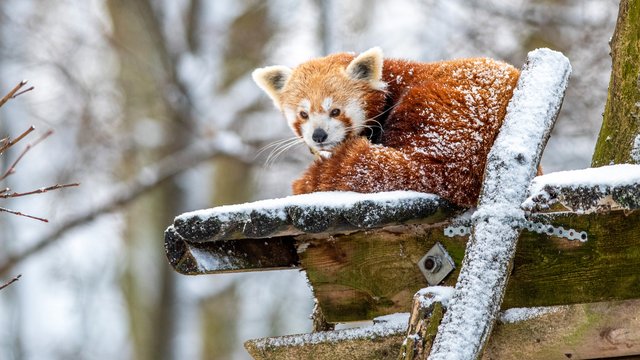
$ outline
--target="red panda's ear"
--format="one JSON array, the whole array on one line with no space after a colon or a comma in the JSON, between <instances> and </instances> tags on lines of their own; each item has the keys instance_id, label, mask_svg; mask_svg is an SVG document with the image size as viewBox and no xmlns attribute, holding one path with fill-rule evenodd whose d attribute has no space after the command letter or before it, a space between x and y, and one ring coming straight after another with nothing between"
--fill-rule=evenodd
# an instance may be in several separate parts
<instances>
[{"instance_id":1,"label":"red panda's ear","mask_svg":"<svg viewBox=\"0 0 640 360\"><path fill-rule=\"evenodd\" d=\"M374 47L360 54L347 66L346 71L347 75L353 79L358 80L365 80L369 82L374 89L384 90L387 84L382 81L383 57L382 50L378 47Z\"/></svg>"},{"instance_id":2,"label":"red panda's ear","mask_svg":"<svg viewBox=\"0 0 640 360\"><path fill-rule=\"evenodd\" d=\"M252 77L258 86L268 94L273 101L276 107L280 109L281 107L281 93L293 70L285 66L268 66L270 67L258 68L252 72Z\"/></svg>"}]
</instances>

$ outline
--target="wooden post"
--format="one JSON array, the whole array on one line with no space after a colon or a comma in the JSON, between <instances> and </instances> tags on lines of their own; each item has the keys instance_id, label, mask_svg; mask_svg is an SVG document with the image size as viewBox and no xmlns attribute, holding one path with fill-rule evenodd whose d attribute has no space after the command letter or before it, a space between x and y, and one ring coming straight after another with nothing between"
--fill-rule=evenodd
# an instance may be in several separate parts
<instances>
[{"instance_id":1,"label":"wooden post","mask_svg":"<svg viewBox=\"0 0 640 360\"><path fill-rule=\"evenodd\" d=\"M398 360L412 360L425 359L430 351L439 326L444 314L444 306L448 301L453 289L454 288L442 286L423 288L414 295L412 305L406 337L402 344Z\"/></svg>"},{"instance_id":2,"label":"wooden post","mask_svg":"<svg viewBox=\"0 0 640 360\"><path fill-rule=\"evenodd\" d=\"M515 253L517 240L520 232L519 227L524 223L524 214L519 205L525 200L528 186L536 172L542 152L561 106L571 69L568 59L561 54L547 49L540 49L530 52L507 112L501 131L489 155L483 188L478 209L474 216L474 225L454 294L434 342L429 359L479 359L495 322L503 297Z\"/></svg>"}]
</instances>

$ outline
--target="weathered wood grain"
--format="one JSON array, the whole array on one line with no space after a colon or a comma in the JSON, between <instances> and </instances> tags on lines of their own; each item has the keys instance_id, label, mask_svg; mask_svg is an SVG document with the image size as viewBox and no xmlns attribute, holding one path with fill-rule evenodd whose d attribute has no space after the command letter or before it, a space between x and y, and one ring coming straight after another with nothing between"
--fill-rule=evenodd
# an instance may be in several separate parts
<instances>
[{"instance_id":1,"label":"weathered wood grain","mask_svg":"<svg viewBox=\"0 0 640 360\"><path fill-rule=\"evenodd\" d=\"M463 237L448 238L444 236L443 227L436 227L415 225L360 232L347 235L337 235L328 239L311 239L303 237L297 238L298 247L305 250L299 253L301 267L305 270L319 304L328 322L341 322L371 319L380 315L409 311L411 300L416 291L428 285L417 264L421 257L439 240L458 264L462 259L467 239ZM445 280L445 284L454 285L456 274L455 272Z\"/></svg>"},{"instance_id":2,"label":"weathered wood grain","mask_svg":"<svg viewBox=\"0 0 640 360\"><path fill-rule=\"evenodd\" d=\"M632 300L569 305L556 308L543 315L512 323L498 322L495 327L482 356L482 360L564 360L614 358L626 356L630 359L640 355L640 299ZM396 359L397 353L405 338L404 331L399 331L381 336L362 336L342 340L338 343L331 341L335 332L328 332L324 340L313 343L301 341L308 335L294 335L269 339L250 340L245 345L255 360L276 360L305 359L324 360L347 359Z\"/></svg>"},{"instance_id":3,"label":"weathered wood grain","mask_svg":"<svg viewBox=\"0 0 640 360\"><path fill-rule=\"evenodd\" d=\"M640 298L640 231L635 224L640 223L640 212L615 211L610 213L581 215L571 213L539 215L535 221L544 221L557 226L587 231L590 240L583 242L523 231L517 247L512 273L504 298L503 307L542 306ZM412 295L427 284L417 265L418 261L438 240L445 246L459 270L468 238L464 237L444 237L442 227L414 225L334 236L329 239L297 238L297 246L306 249L299 254L301 267L305 270L324 315L329 322L339 322L363 320L396 312L410 312ZM443 285L454 285L458 274L457 270L444 280Z\"/></svg>"}]
</instances>

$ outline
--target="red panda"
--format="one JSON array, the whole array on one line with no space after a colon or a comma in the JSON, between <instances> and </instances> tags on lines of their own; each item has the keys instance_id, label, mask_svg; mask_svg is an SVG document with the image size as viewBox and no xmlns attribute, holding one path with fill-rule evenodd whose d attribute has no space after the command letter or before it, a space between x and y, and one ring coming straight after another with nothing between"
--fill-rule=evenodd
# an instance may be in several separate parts
<instances>
[{"instance_id":1,"label":"red panda","mask_svg":"<svg viewBox=\"0 0 640 360\"><path fill-rule=\"evenodd\" d=\"M425 63L383 58L382 51L376 47L358 55L339 53L308 61L292 69L282 66L274 66L257 69L252 74L254 80L271 98L278 109L282 111L293 132L305 142L312 151L320 155L301 177L293 183L293 194L300 194L321 191L340 191L373 192L400 190L411 190L436 194L458 205L473 206L477 203L488 153L504 119L507 106L519 77L518 69L505 63L486 58L477 58Z\"/></svg>"}]
</instances>

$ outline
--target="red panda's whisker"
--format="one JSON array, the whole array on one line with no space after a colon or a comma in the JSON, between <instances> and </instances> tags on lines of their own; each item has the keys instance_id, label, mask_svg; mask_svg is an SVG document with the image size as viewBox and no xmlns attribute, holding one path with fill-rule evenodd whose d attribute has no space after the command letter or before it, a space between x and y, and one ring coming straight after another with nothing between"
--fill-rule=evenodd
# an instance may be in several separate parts
<instances>
[{"instance_id":1,"label":"red panda's whisker","mask_svg":"<svg viewBox=\"0 0 640 360\"><path fill-rule=\"evenodd\" d=\"M278 141L273 143L267 146L272 148L270 152L265 161L265 163L268 163L273 156L281 149L291 144L295 144L299 142L300 140L299 138L295 137L283 140ZM264 149L260 152L263 152L267 149Z\"/></svg>"},{"instance_id":2,"label":"red panda's whisker","mask_svg":"<svg viewBox=\"0 0 640 360\"><path fill-rule=\"evenodd\" d=\"M290 138L282 140L275 141L263 147L259 150L254 158L255 159L257 158L266 151L270 149L271 149L271 153L272 152L278 149L279 147L284 146L287 144L299 141L299 137L292 137L294 138Z\"/></svg>"},{"instance_id":3,"label":"red panda's whisker","mask_svg":"<svg viewBox=\"0 0 640 360\"><path fill-rule=\"evenodd\" d=\"M269 166L274 163L281 154L290 148L297 144L297 142L290 142L277 147L273 149L267 158L265 162L266 165Z\"/></svg>"},{"instance_id":4,"label":"red panda's whisker","mask_svg":"<svg viewBox=\"0 0 640 360\"><path fill-rule=\"evenodd\" d=\"M266 159L265 164L268 167L275 163L278 158L287 151L297 145L304 143L303 139L295 137L297 138L291 139L287 142L283 142L274 148Z\"/></svg>"},{"instance_id":5,"label":"red panda's whisker","mask_svg":"<svg viewBox=\"0 0 640 360\"><path fill-rule=\"evenodd\" d=\"M294 143L282 148L276 153L272 156L266 164L267 167L271 167L285 152L294 147L302 143Z\"/></svg>"}]
</instances>

